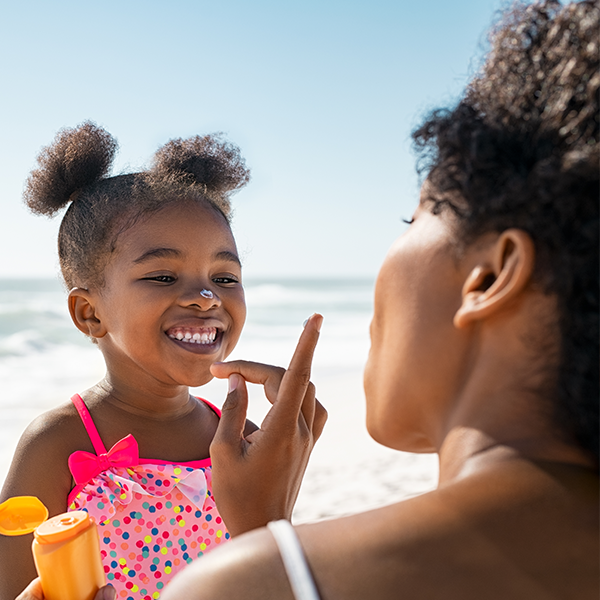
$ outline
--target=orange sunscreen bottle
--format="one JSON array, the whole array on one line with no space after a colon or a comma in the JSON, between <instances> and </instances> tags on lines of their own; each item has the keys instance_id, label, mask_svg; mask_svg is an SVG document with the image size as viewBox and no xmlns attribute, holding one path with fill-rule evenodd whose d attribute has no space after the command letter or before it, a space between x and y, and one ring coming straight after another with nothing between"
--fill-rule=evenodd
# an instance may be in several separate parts
<instances>
[{"instance_id":1,"label":"orange sunscreen bottle","mask_svg":"<svg viewBox=\"0 0 600 600\"><path fill-rule=\"evenodd\" d=\"M33 531L34 537L32 548L35 563L46 600L92 600L99 588L106 584L105 575L101 560L99 543L96 524L85 511L75 511L59 515L47 520L47 508L35 497L17 497L0 504L0 533L7 535L21 535Z\"/></svg>"}]
</instances>

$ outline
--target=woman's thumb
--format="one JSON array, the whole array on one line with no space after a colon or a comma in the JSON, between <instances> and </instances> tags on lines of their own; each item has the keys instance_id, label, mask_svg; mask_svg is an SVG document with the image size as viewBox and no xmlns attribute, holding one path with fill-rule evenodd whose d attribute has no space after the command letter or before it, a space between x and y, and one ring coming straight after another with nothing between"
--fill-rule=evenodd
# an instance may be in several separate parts
<instances>
[{"instance_id":1,"label":"woman's thumb","mask_svg":"<svg viewBox=\"0 0 600 600\"><path fill-rule=\"evenodd\" d=\"M238 373L234 373L229 376L228 395L223 405L221 418L211 446L211 456L212 454L212 445L218 445L222 443L228 446L233 445L238 446L243 434L246 422L246 417L248 402L248 394L245 380Z\"/></svg>"},{"instance_id":2,"label":"woman's thumb","mask_svg":"<svg viewBox=\"0 0 600 600\"><path fill-rule=\"evenodd\" d=\"M110 583L99 590L93 600L114 600L116 596L116 590Z\"/></svg>"}]
</instances>

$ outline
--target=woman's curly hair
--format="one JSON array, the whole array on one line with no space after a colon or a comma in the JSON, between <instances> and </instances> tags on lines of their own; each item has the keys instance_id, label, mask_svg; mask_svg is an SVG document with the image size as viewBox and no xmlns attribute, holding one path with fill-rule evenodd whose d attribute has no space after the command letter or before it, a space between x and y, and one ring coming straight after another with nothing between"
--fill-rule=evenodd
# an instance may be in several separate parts
<instances>
[{"instance_id":1,"label":"woman's curly hair","mask_svg":"<svg viewBox=\"0 0 600 600\"><path fill-rule=\"evenodd\" d=\"M436 192L432 202L434 213L447 208L457 214L460 241L465 244L487 232L515 227L526 231L534 241L536 250L535 281L559 301L560 355L554 401L554 419L561 432L591 454L598 465L599 395L599 115L598 96L600 84L599 58L600 2L589 0L562 5L554 0L548 0L529 5L517 4L491 32L491 49L480 72L474 77L455 109L434 111L412 135L421 165Z\"/></svg>"},{"instance_id":2,"label":"woman's curly hair","mask_svg":"<svg viewBox=\"0 0 600 600\"><path fill-rule=\"evenodd\" d=\"M103 271L115 246L119 234L143 217L157 211L174 202L188 200L204 203L218 211L229 224L231 209L229 196L248 182L249 174L237 147L225 142L217 135L171 140L156 152L151 167L145 171L111 177L107 176L117 149L117 143L105 130L89 121L76 128L59 131L52 145L43 149L38 158L39 167L30 174L24 193L25 202L34 213L51 216L70 203L61 223L58 240L59 257L63 278L68 288L98 286L103 284Z\"/></svg>"}]
</instances>

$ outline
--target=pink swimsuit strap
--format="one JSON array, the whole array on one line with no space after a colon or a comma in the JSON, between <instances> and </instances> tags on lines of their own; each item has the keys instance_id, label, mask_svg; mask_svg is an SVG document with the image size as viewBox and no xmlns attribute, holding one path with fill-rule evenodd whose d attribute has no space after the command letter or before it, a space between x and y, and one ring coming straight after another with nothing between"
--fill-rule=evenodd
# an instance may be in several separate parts
<instances>
[{"instance_id":1,"label":"pink swimsuit strap","mask_svg":"<svg viewBox=\"0 0 600 600\"><path fill-rule=\"evenodd\" d=\"M95 450L98 455L106 454L107 452L87 407L79 394L75 394L70 398L78 412Z\"/></svg>"},{"instance_id":2,"label":"pink swimsuit strap","mask_svg":"<svg viewBox=\"0 0 600 600\"><path fill-rule=\"evenodd\" d=\"M98 455L106 454L107 452L89 411L83 400L79 394L75 394L70 398L79 414L81 419L95 450ZM203 402L216 413L219 418L221 417L221 410L205 399L197 397L197 399Z\"/></svg>"}]
</instances>

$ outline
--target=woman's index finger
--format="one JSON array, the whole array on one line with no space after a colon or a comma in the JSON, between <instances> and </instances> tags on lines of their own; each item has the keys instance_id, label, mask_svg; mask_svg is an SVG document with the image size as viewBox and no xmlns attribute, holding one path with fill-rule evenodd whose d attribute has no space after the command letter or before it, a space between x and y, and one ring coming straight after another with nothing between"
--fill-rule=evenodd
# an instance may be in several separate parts
<instances>
[{"instance_id":1,"label":"woman's index finger","mask_svg":"<svg viewBox=\"0 0 600 600\"><path fill-rule=\"evenodd\" d=\"M322 315L315 313L306 322L293 355L290 361L286 374L291 372L294 377L306 378L305 386L309 383L314 353L320 334L320 330L323 320Z\"/></svg>"},{"instance_id":2,"label":"woman's index finger","mask_svg":"<svg viewBox=\"0 0 600 600\"><path fill-rule=\"evenodd\" d=\"M302 404L310 379L313 356L319 338L319 334L323 319L322 315L314 314L308 320L301 334L288 368L283 376L279 390L278 399L280 399L272 409L273 416L289 416L296 420L301 409Z\"/></svg>"},{"instance_id":3,"label":"woman's index finger","mask_svg":"<svg viewBox=\"0 0 600 600\"><path fill-rule=\"evenodd\" d=\"M323 320L323 316L315 312L306 322L289 365L288 370L293 369L308 369L309 374L312 365L312 361L314 353L319 337L321 327Z\"/></svg>"}]
</instances>

